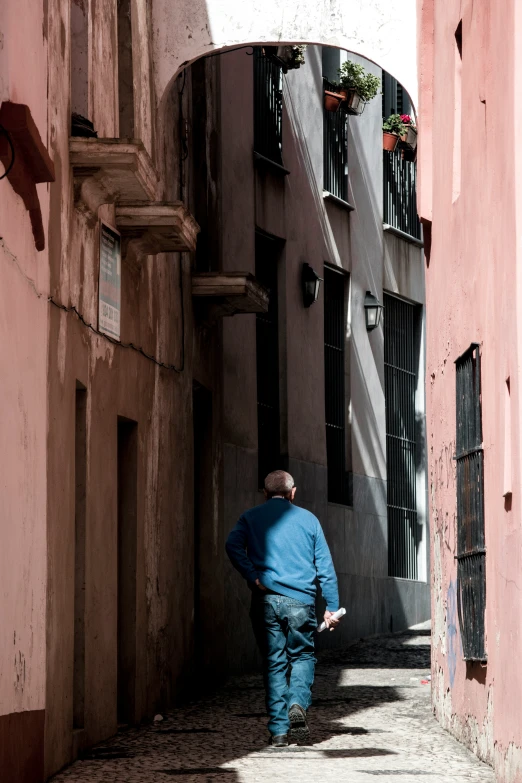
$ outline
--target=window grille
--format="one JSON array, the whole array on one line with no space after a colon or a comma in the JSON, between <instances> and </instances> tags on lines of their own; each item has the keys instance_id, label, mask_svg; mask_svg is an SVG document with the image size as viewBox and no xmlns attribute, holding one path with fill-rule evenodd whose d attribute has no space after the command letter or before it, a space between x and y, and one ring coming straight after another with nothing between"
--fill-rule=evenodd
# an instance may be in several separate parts
<instances>
[{"instance_id":1,"label":"window grille","mask_svg":"<svg viewBox=\"0 0 522 783\"><path fill-rule=\"evenodd\" d=\"M345 415L346 405L345 382L345 301L346 277L338 272L325 266L324 273L324 350L325 372L325 413L328 477L328 501L336 503L351 505L351 488L350 475L346 469L346 434Z\"/></svg>"},{"instance_id":2,"label":"window grille","mask_svg":"<svg viewBox=\"0 0 522 783\"><path fill-rule=\"evenodd\" d=\"M383 222L419 240L421 239L421 228L417 210L416 177L417 179L416 162L403 159L403 152L400 148L393 152L383 151L383 183L384 187L383 200Z\"/></svg>"},{"instance_id":3,"label":"window grille","mask_svg":"<svg viewBox=\"0 0 522 783\"><path fill-rule=\"evenodd\" d=\"M256 313L257 402L258 426L258 471L259 487L263 487L265 477L269 472L283 468L280 451L280 409L279 386L279 343L278 320L277 250L275 241L256 234L256 279L270 291L268 313Z\"/></svg>"},{"instance_id":4,"label":"window grille","mask_svg":"<svg viewBox=\"0 0 522 783\"><path fill-rule=\"evenodd\" d=\"M417 212L416 175L416 162L404 158L410 153L400 148L393 152L383 151L383 222L419 240L421 239L421 227ZM412 108L407 94L399 83L389 74L383 71L382 82L382 105L383 117L387 118L390 114L411 114Z\"/></svg>"},{"instance_id":5,"label":"window grille","mask_svg":"<svg viewBox=\"0 0 522 783\"><path fill-rule=\"evenodd\" d=\"M344 201L348 201L348 150L347 113L341 109L336 112L330 112L323 108L323 189ZM328 81L324 80L324 89L329 90L334 88Z\"/></svg>"},{"instance_id":6,"label":"window grille","mask_svg":"<svg viewBox=\"0 0 522 783\"><path fill-rule=\"evenodd\" d=\"M254 148L257 153L281 165L282 161L282 120L283 110L282 71L281 66L272 59L264 55L262 47L254 47Z\"/></svg>"},{"instance_id":7,"label":"window grille","mask_svg":"<svg viewBox=\"0 0 522 783\"><path fill-rule=\"evenodd\" d=\"M456 362L456 441L457 483L457 569L458 613L462 639L464 659L471 661L486 661L485 640L486 562L484 507L484 455L482 446L480 353L478 344L473 344Z\"/></svg>"},{"instance_id":8,"label":"window grille","mask_svg":"<svg viewBox=\"0 0 522 783\"><path fill-rule=\"evenodd\" d=\"M409 579L418 579L417 555L419 542L419 533L417 519L416 482L416 430L415 399L417 380L418 352L416 348L418 337L418 307L393 296L384 294L384 351L385 385L387 473L388 547L388 575Z\"/></svg>"}]
</instances>

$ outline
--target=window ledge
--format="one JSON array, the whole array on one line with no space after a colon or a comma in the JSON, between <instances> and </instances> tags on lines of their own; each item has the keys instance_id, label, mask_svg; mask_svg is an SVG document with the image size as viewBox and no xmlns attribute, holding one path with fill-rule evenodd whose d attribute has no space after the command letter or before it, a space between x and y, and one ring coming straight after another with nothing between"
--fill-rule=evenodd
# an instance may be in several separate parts
<instances>
[{"instance_id":1,"label":"window ledge","mask_svg":"<svg viewBox=\"0 0 522 783\"><path fill-rule=\"evenodd\" d=\"M327 191L323 191L323 200L330 201L335 204L339 206L349 212L354 211L355 207L348 202L342 199Z\"/></svg>"},{"instance_id":2,"label":"window ledge","mask_svg":"<svg viewBox=\"0 0 522 783\"><path fill-rule=\"evenodd\" d=\"M290 171L280 164L266 157L255 151L254 152L254 159L256 164L264 166L272 169L277 173L283 176L286 176L290 174Z\"/></svg>"},{"instance_id":3,"label":"window ledge","mask_svg":"<svg viewBox=\"0 0 522 783\"><path fill-rule=\"evenodd\" d=\"M403 231L394 227L384 223L383 226L383 231L394 235L420 248L424 248L424 241L414 237Z\"/></svg>"}]
</instances>

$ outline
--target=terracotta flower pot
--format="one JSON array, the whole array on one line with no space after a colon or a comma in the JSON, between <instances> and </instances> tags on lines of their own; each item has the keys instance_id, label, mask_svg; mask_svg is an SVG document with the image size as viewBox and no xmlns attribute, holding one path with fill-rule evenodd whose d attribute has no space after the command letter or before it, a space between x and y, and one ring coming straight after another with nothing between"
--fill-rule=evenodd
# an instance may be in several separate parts
<instances>
[{"instance_id":1,"label":"terracotta flower pot","mask_svg":"<svg viewBox=\"0 0 522 783\"><path fill-rule=\"evenodd\" d=\"M383 131L383 150L387 151L392 152L396 149L399 139L398 135L387 131Z\"/></svg>"},{"instance_id":2,"label":"terracotta flower pot","mask_svg":"<svg viewBox=\"0 0 522 783\"><path fill-rule=\"evenodd\" d=\"M325 89L324 96L324 100L325 110L332 112L337 112L343 100L342 94L338 93L326 90Z\"/></svg>"},{"instance_id":3,"label":"terracotta flower pot","mask_svg":"<svg viewBox=\"0 0 522 783\"><path fill-rule=\"evenodd\" d=\"M401 137L401 141L409 145L413 149L415 149L417 145L417 129L411 126L407 126L406 131Z\"/></svg>"}]
</instances>

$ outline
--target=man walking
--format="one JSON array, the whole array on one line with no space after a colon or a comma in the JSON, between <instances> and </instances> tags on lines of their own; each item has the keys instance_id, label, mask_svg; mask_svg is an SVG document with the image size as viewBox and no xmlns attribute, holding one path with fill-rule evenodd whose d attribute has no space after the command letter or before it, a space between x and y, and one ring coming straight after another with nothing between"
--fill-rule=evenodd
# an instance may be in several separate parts
<instances>
[{"instance_id":1,"label":"man walking","mask_svg":"<svg viewBox=\"0 0 522 783\"><path fill-rule=\"evenodd\" d=\"M281 747L288 746L288 737L300 743L306 743L310 737L305 711L310 707L315 665L314 646L316 579L328 604L323 618L331 631L339 623L331 617L339 607L337 579L329 549L319 521L314 515L292 504L296 491L292 476L285 471L275 471L266 476L264 488L266 503L244 512L227 539L226 550L233 565L247 581L252 591L251 619L257 642L263 655L268 723L272 746Z\"/></svg>"}]
</instances>

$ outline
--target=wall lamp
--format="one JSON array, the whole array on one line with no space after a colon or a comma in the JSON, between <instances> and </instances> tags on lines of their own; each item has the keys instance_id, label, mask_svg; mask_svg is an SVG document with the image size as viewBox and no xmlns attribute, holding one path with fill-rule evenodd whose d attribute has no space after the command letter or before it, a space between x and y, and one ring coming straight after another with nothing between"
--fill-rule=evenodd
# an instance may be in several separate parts
<instances>
[{"instance_id":1,"label":"wall lamp","mask_svg":"<svg viewBox=\"0 0 522 783\"><path fill-rule=\"evenodd\" d=\"M365 297L364 303L366 326L367 331L370 332L379 326L381 318L382 311L384 307L370 291L367 291Z\"/></svg>"},{"instance_id":2,"label":"wall lamp","mask_svg":"<svg viewBox=\"0 0 522 783\"><path fill-rule=\"evenodd\" d=\"M304 263L302 267L302 290L304 307L307 308L317 301L320 289L320 284L324 278L319 277L313 268L308 263Z\"/></svg>"}]
</instances>

